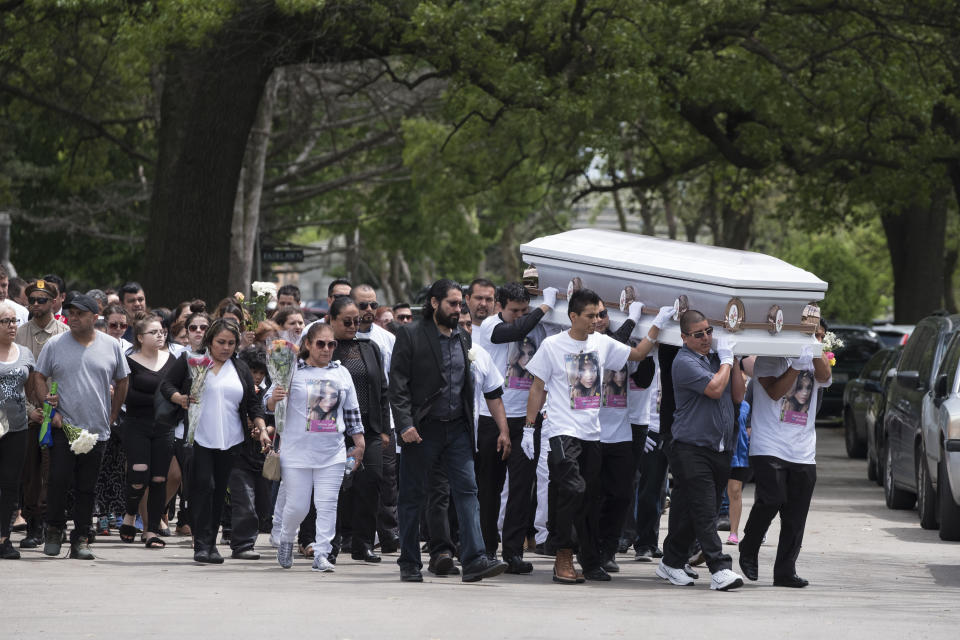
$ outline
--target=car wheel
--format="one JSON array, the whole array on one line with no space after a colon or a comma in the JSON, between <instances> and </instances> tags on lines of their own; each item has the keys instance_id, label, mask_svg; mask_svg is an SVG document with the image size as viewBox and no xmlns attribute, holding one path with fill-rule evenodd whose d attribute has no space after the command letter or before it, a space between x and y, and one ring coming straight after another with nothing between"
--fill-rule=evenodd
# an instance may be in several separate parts
<instances>
[{"instance_id":1,"label":"car wheel","mask_svg":"<svg viewBox=\"0 0 960 640\"><path fill-rule=\"evenodd\" d=\"M916 495L910 492L896 487L892 475L892 453L888 441L885 446L884 482L883 483L885 501L887 508L898 510L912 509L916 501Z\"/></svg>"},{"instance_id":2,"label":"car wheel","mask_svg":"<svg viewBox=\"0 0 960 640\"><path fill-rule=\"evenodd\" d=\"M937 505L937 495L932 485L928 470L924 447L919 446L916 457L916 476L918 492L917 497L918 514L922 528L933 530L938 528L936 509Z\"/></svg>"},{"instance_id":3,"label":"car wheel","mask_svg":"<svg viewBox=\"0 0 960 640\"><path fill-rule=\"evenodd\" d=\"M941 450L941 457L938 466L938 487L940 511L940 528L939 535L942 540L949 541L960 541L960 506L954 502L948 479L945 453Z\"/></svg>"},{"instance_id":4,"label":"car wheel","mask_svg":"<svg viewBox=\"0 0 960 640\"><path fill-rule=\"evenodd\" d=\"M844 429L846 450L849 458L854 458L861 459L865 457L867 452L867 444L865 439L859 438L856 432L856 426L851 409L844 410Z\"/></svg>"}]
</instances>

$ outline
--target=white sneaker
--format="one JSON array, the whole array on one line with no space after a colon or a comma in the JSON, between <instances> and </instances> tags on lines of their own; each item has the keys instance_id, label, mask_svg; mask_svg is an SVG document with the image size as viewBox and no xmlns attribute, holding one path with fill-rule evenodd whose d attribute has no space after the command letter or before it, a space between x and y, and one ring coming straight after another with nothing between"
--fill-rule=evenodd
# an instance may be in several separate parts
<instances>
[{"instance_id":1,"label":"white sneaker","mask_svg":"<svg viewBox=\"0 0 960 640\"><path fill-rule=\"evenodd\" d=\"M315 554L312 566L312 571L325 572L334 572L335 570L334 565L329 561L325 555L319 554Z\"/></svg>"},{"instance_id":2,"label":"white sneaker","mask_svg":"<svg viewBox=\"0 0 960 640\"><path fill-rule=\"evenodd\" d=\"M711 582L710 589L717 590L725 591L738 588L743 586L743 580L741 576L730 569L724 569L711 574Z\"/></svg>"},{"instance_id":3,"label":"white sneaker","mask_svg":"<svg viewBox=\"0 0 960 640\"><path fill-rule=\"evenodd\" d=\"M276 548L280 546L280 537L279 539L280 533L278 527L274 527L269 537L269 543L272 547Z\"/></svg>"},{"instance_id":4,"label":"white sneaker","mask_svg":"<svg viewBox=\"0 0 960 640\"><path fill-rule=\"evenodd\" d=\"M682 586L687 586L694 585L695 581L684 572L683 569L673 568L666 565L661 560L656 571L657 576L670 582L675 585Z\"/></svg>"}]
</instances>

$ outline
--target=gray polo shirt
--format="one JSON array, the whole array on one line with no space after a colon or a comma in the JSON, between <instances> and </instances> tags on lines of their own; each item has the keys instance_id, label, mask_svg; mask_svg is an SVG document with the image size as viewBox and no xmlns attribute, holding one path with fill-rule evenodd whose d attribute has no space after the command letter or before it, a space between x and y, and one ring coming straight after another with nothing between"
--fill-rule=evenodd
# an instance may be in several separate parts
<instances>
[{"instance_id":1,"label":"gray polo shirt","mask_svg":"<svg viewBox=\"0 0 960 640\"><path fill-rule=\"evenodd\" d=\"M447 337L437 328L439 338L442 366L444 374L445 383L438 398L432 407L430 417L439 420L452 420L465 416L461 393L464 385L466 364L460 340L459 327Z\"/></svg>"},{"instance_id":2,"label":"gray polo shirt","mask_svg":"<svg viewBox=\"0 0 960 640\"><path fill-rule=\"evenodd\" d=\"M736 422L734 416L731 388L729 381L720 398L715 400L704 394L706 387L720 368L719 356L713 352L703 357L684 345L678 353L672 364L672 376L676 405L672 430L673 440L724 452L733 451Z\"/></svg>"}]
</instances>

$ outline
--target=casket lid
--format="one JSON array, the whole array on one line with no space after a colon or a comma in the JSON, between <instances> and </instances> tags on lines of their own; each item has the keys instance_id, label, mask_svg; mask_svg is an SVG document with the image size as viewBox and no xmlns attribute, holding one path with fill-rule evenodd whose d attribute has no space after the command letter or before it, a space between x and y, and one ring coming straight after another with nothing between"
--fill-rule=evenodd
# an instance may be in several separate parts
<instances>
[{"instance_id":1,"label":"casket lid","mask_svg":"<svg viewBox=\"0 0 960 640\"><path fill-rule=\"evenodd\" d=\"M574 263L682 279L687 281L728 286L739 288L784 289L824 293L828 284L809 272L766 254L699 244L623 232L593 229L576 229L553 235L541 237L521 245L521 253L528 263L536 265L538 257Z\"/></svg>"}]
</instances>

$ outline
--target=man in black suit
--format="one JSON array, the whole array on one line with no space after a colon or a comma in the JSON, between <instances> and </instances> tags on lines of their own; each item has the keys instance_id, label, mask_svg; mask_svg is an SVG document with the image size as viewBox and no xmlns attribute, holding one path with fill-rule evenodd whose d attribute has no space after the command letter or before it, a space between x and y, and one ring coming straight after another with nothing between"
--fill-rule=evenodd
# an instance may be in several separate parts
<instances>
[{"instance_id":1,"label":"man in black suit","mask_svg":"<svg viewBox=\"0 0 960 640\"><path fill-rule=\"evenodd\" d=\"M470 336L458 328L462 291L457 283L443 278L431 286L421 321L415 324L402 326L397 335L390 371L390 401L402 445L398 510L401 542L400 559L401 581L422 582L419 542L419 515L426 502L428 472L440 458L445 464L459 523L464 582L472 582L504 573L507 564L487 558L479 520L479 507L473 461L474 383L471 369ZM453 557L446 557L450 567L438 567L441 571L452 567Z\"/></svg>"}]
</instances>

